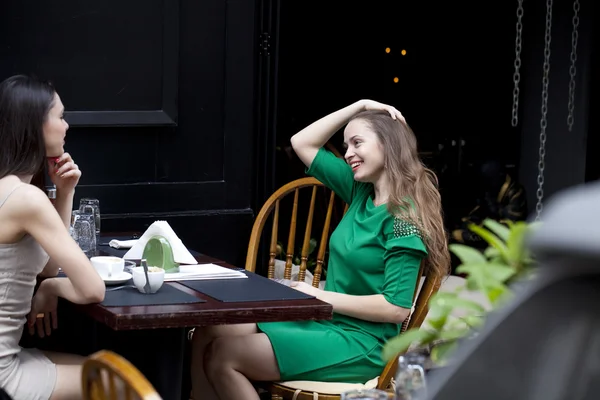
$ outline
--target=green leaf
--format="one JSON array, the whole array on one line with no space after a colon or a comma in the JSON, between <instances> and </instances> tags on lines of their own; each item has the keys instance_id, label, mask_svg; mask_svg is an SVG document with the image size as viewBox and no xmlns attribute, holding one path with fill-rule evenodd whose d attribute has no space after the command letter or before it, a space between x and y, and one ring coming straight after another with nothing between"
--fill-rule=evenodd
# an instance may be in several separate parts
<instances>
[{"instance_id":1,"label":"green leaf","mask_svg":"<svg viewBox=\"0 0 600 400\"><path fill-rule=\"evenodd\" d=\"M509 236L510 232L509 228L495 220L491 219L485 219L482 224L491 231L497 236L505 242L507 241Z\"/></svg>"},{"instance_id":2,"label":"green leaf","mask_svg":"<svg viewBox=\"0 0 600 400\"><path fill-rule=\"evenodd\" d=\"M439 316L438 318L434 318L428 317L427 319L427 323L436 331L441 331L444 327L447 321L447 318L449 314L448 312L447 314Z\"/></svg>"},{"instance_id":3,"label":"green leaf","mask_svg":"<svg viewBox=\"0 0 600 400\"><path fill-rule=\"evenodd\" d=\"M430 355L432 361L437 364L441 364L446 361L447 361L451 354L456 348L458 344L456 341L449 341L445 342L435 345L432 349Z\"/></svg>"},{"instance_id":4,"label":"green leaf","mask_svg":"<svg viewBox=\"0 0 600 400\"><path fill-rule=\"evenodd\" d=\"M451 310L458 309L464 309L473 311L481 313L485 313L485 308L475 301L462 298L459 298L455 293L447 292L438 292L435 301L442 306L450 308Z\"/></svg>"},{"instance_id":5,"label":"green leaf","mask_svg":"<svg viewBox=\"0 0 600 400\"><path fill-rule=\"evenodd\" d=\"M443 292L439 291L430 298L429 303L429 311L428 316L434 320L438 320L446 318L451 312L451 308L448 304L443 301L439 301L441 296L445 296L449 297L452 296L457 297L458 295L457 293L449 292Z\"/></svg>"},{"instance_id":6,"label":"green leaf","mask_svg":"<svg viewBox=\"0 0 600 400\"><path fill-rule=\"evenodd\" d=\"M478 290L485 294L492 304L496 303L500 296L506 292L507 288L504 283L506 279L514 274L514 270L503 264L492 264L489 263L477 265L471 264L458 266L456 271L467 275L467 287L471 290Z\"/></svg>"},{"instance_id":7,"label":"green leaf","mask_svg":"<svg viewBox=\"0 0 600 400\"><path fill-rule=\"evenodd\" d=\"M489 259L496 259L501 258L501 255L499 251L495 248L490 246L489 248L488 246L484 252L484 255Z\"/></svg>"},{"instance_id":8,"label":"green leaf","mask_svg":"<svg viewBox=\"0 0 600 400\"><path fill-rule=\"evenodd\" d=\"M421 344L422 341L430 337L431 333L422 329L415 328L407 331L387 341L384 346L382 352L382 357L386 362L398 356L398 354L404 352L414 343Z\"/></svg>"},{"instance_id":9,"label":"green leaf","mask_svg":"<svg viewBox=\"0 0 600 400\"><path fill-rule=\"evenodd\" d=\"M470 315L466 315L468 316L460 317L461 322L462 321L468 326L472 329L474 329L478 328L482 326L484 321L484 317L482 316Z\"/></svg>"},{"instance_id":10,"label":"green leaf","mask_svg":"<svg viewBox=\"0 0 600 400\"><path fill-rule=\"evenodd\" d=\"M478 290L485 291L486 281L484 271L484 264L464 264L456 267L456 272L462 274L466 274L467 286L468 290Z\"/></svg>"},{"instance_id":11,"label":"green leaf","mask_svg":"<svg viewBox=\"0 0 600 400\"><path fill-rule=\"evenodd\" d=\"M487 270L483 273L490 278L490 280L504 283L508 281L511 277L515 275L516 271L515 269L511 267L501 263L487 263L484 268Z\"/></svg>"},{"instance_id":12,"label":"green leaf","mask_svg":"<svg viewBox=\"0 0 600 400\"><path fill-rule=\"evenodd\" d=\"M495 287L487 287L486 294L491 304L495 307L500 303L509 292L507 286L503 285L499 285Z\"/></svg>"},{"instance_id":13,"label":"green leaf","mask_svg":"<svg viewBox=\"0 0 600 400\"><path fill-rule=\"evenodd\" d=\"M508 251L505 243L497 236L491 232L484 228L474 224L470 224L469 227L470 230L478 235L483 239L491 246L497 249L501 255L504 259L508 259Z\"/></svg>"},{"instance_id":14,"label":"green leaf","mask_svg":"<svg viewBox=\"0 0 600 400\"><path fill-rule=\"evenodd\" d=\"M446 330L439 335L439 339L443 340L444 341L454 341L461 338L466 337L471 330L470 328L466 326L466 327L462 328L458 328L450 329Z\"/></svg>"},{"instance_id":15,"label":"green leaf","mask_svg":"<svg viewBox=\"0 0 600 400\"><path fill-rule=\"evenodd\" d=\"M460 244L449 244L449 250L453 253L459 258L461 262L465 264L472 263L484 263L487 261L484 255L480 251L469 246L464 245Z\"/></svg>"},{"instance_id":16,"label":"green leaf","mask_svg":"<svg viewBox=\"0 0 600 400\"><path fill-rule=\"evenodd\" d=\"M529 229L527 224L523 222L515 224L511 230L507 241L508 255L508 259L509 263L519 269L524 263L524 259L526 255L524 241Z\"/></svg>"},{"instance_id":17,"label":"green leaf","mask_svg":"<svg viewBox=\"0 0 600 400\"><path fill-rule=\"evenodd\" d=\"M502 285L497 287L489 289L487 293L491 304L496 308L500 306L510 299L511 293L507 286Z\"/></svg>"}]
</instances>

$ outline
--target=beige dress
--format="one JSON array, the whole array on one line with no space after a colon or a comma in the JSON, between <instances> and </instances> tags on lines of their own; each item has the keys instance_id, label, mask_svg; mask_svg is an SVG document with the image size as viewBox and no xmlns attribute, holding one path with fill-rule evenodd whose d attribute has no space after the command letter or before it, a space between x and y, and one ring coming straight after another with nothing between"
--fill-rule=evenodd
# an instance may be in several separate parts
<instances>
[{"instance_id":1,"label":"beige dress","mask_svg":"<svg viewBox=\"0 0 600 400\"><path fill-rule=\"evenodd\" d=\"M36 349L24 349L19 346L19 342L26 323L26 317L31 308L31 303L37 276L43 269L49 258L39 244L31 236L27 235L17 243L7 244L0 244L0 385L14 400L46 400L50 398L56 382L56 367L43 353ZM23 185L18 185L0 194L0 209L14 191Z\"/></svg>"}]
</instances>

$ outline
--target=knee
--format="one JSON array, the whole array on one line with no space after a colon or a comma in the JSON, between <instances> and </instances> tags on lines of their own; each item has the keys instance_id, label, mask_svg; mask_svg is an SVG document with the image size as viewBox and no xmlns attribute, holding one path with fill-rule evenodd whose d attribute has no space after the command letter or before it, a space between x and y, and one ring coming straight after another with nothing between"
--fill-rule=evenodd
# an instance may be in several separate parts
<instances>
[{"instance_id":1,"label":"knee","mask_svg":"<svg viewBox=\"0 0 600 400\"><path fill-rule=\"evenodd\" d=\"M228 356L226 351L227 347L225 338L214 338L206 347L203 358L204 366L204 370L209 380L213 382L223 375L227 369L229 364Z\"/></svg>"},{"instance_id":2,"label":"knee","mask_svg":"<svg viewBox=\"0 0 600 400\"><path fill-rule=\"evenodd\" d=\"M198 327L194 329L193 333L191 333L191 343L193 349L199 349L203 352L203 348L215 338L220 336L219 331L212 326L205 327Z\"/></svg>"}]
</instances>

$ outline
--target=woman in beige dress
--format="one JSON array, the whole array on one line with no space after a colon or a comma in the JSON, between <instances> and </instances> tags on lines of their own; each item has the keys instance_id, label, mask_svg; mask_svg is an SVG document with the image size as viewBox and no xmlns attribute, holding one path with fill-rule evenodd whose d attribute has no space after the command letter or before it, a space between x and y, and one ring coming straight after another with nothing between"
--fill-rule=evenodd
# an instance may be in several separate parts
<instances>
[{"instance_id":1,"label":"woman in beige dress","mask_svg":"<svg viewBox=\"0 0 600 400\"><path fill-rule=\"evenodd\" d=\"M70 236L68 232L75 188L82 174L71 157L63 148L68 125L63 117L64 108L59 96L50 84L25 76L13 76L0 83L0 325L0 385L12 398L21 400L74 399L81 398L81 366L83 357L21 348L18 344L26 323L30 329L36 325L38 314L45 314L45 324L56 324L48 317L56 311L57 299L61 297L78 304L100 302L104 299L105 285L84 254ZM51 202L43 191L31 184L32 177L46 166L57 191L55 203ZM34 296L35 279L40 275L45 277ZM56 278L60 266L68 277Z\"/></svg>"}]
</instances>

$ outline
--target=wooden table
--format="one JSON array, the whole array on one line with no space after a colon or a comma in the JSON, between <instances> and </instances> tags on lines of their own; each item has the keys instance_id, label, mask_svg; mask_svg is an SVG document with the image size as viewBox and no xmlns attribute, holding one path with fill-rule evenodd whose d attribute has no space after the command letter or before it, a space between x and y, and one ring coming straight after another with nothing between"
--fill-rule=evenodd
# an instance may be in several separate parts
<instances>
[{"instance_id":1,"label":"wooden table","mask_svg":"<svg viewBox=\"0 0 600 400\"><path fill-rule=\"evenodd\" d=\"M189 348L187 333L190 327L230 324L331 319L333 314L332 305L316 299L268 301L229 303L219 301L176 282L168 282L167 284L206 301L202 303L117 307L106 307L100 304L86 305L74 305L76 312L86 315L93 321L93 332L90 338L96 349L110 349L122 355L139 368L155 387L164 400L189 399ZM204 255L193 252L199 264L212 263L231 268L236 268L223 261ZM126 251L99 246L99 254L124 255Z\"/></svg>"},{"instance_id":2,"label":"wooden table","mask_svg":"<svg viewBox=\"0 0 600 400\"><path fill-rule=\"evenodd\" d=\"M226 324L312 320L324 320L332 318L332 306L317 299L229 303L221 302L176 282L165 283L205 301L204 303L195 303L175 305L161 305L122 307L106 307L99 304L78 306L81 311L101 323L114 330L132 330L166 328L180 328ZM231 268L236 268L224 262L198 253L196 257L199 264L212 263Z\"/></svg>"}]
</instances>

